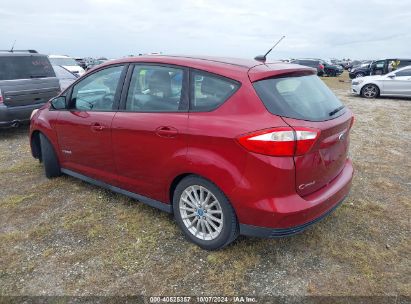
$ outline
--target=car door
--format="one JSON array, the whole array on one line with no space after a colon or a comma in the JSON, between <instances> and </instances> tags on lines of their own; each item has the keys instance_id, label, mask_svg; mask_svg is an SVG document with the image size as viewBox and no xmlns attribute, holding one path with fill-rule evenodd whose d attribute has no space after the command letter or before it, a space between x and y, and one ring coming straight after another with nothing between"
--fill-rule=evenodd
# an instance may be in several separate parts
<instances>
[{"instance_id":1,"label":"car door","mask_svg":"<svg viewBox=\"0 0 411 304\"><path fill-rule=\"evenodd\" d=\"M391 73L385 76L383 80L383 95L400 96L411 97L411 67L406 69L402 69Z\"/></svg>"},{"instance_id":2,"label":"car door","mask_svg":"<svg viewBox=\"0 0 411 304\"><path fill-rule=\"evenodd\" d=\"M116 172L113 158L111 142L111 124L118 107L121 89L126 70L123 64L104 68L93 73L82 79L73 86L68 96L68 109L61 112L54 125L58 138L59 145L63 156L62 163L62 167L82 174L92 178L112 183Z\"/></svg>"},{"instance_id":3,"label":"car door","mask_svg":"<svg viewBox=\"0 0 411 304\"><path fill-rule=\"evenodd\" d=\"M168 184L185 162L187 149L188 101L187 85L188 81L187 69L176 66L149 64L137 64L130 67L126 82L128 88L122 96L121 109L115 115L112 125L112 144L114 151L115 161L118 172L117 186L126 190L146 196L159 201L168 202Z\"/></svg>"},{"instance_id":4,"label":"car door","mask_svg":"<svg viewBox=\"0 0 411 304\"><path fill-rule=\"evenodd\" d=\"M371 69L370 74L373 75L381 75L385 74L384 70L387 63L386 60L378 60L380 61L376 61L371 65Z\"/></svg>"}]
</instances>

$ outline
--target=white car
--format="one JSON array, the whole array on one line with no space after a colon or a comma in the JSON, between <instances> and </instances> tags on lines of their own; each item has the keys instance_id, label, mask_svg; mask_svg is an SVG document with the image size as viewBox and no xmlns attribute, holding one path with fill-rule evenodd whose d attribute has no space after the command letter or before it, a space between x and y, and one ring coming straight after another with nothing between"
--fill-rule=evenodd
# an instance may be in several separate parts
<instances>
[{"instance_id":1,"label":"white car","mask_svg":"<svg viewBox=\"0 0 411 304\"><path fill-rule=\"evenodd\" d=\"M410 65L389 73L385 75L379 75L369 76L353 79L351 88L352 93L367 98L375 98L379 96L392 96L411 97L411 65Z\"/></svg>"},{"instance_id":2,"label":"white car","mask_svg":"<svg viewBox=\"0 0 411 304\"><path fill-rule=\"evenodd\" d=\"M76 81L79 76L75 74L72 73L63 67L61 66L53 66L56 76L59 80L60 86L61 91L63 91L74 82Z\"/></svg>"},{"instance_id":3,"label":"white car","mask_svg":"<svg viewBox=\"0 0 411 304\"><path fill-rule=\"evenodd\" d=\"M72 73L76 75L81 76L85 73L85 71L82 67L78 65L74 58L68 56L62 55L49 55L48 57L50 61L53 66L61 66L63 67Z\"/></svg>"}]
</instances>

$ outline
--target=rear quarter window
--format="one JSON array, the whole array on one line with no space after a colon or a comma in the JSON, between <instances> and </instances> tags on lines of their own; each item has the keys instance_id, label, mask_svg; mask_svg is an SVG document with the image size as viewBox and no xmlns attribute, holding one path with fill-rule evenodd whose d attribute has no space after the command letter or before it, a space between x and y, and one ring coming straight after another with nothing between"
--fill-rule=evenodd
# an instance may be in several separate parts
<instances>
[{"instance_id":1,"label":"rear quarter window","mask_svg":"<svg viewBox=\"0 0 411 304\"><path fill-rule=\"evenodd\" d=\"M341 102L325 84L314 74L309 76L300 76L273 78L263 80L253 83L255 90L269 112L276 115L297 119L312 121L325 121L341 115L346 111L344 110L339 111L333 115L329 113L342 106Z\"/></svg>"},{"instance_id":2,"label":"rear quarter window","mask_svg":"<svg viewBox=\"0 0 411 304\"><path fill-rule=\"evenodd\" d=\"M55 73L47 57L45 56L0 56L0 80L28 79L36 78L51 77L55 77Z\"/></svg>"},{"instance_id":3,"label":"rear quarter window","mask_svg":"<svg viewBox=\"0 0 411 304\"><path fill-rule=\"evenodd\" d=\"M206 112L214 110L220 106L236 92L240 85L238 82L224 77L205 72L197 71L193 71L191 79L191 99L190 110L198 112Z\"/></svg>"}]
</instances>

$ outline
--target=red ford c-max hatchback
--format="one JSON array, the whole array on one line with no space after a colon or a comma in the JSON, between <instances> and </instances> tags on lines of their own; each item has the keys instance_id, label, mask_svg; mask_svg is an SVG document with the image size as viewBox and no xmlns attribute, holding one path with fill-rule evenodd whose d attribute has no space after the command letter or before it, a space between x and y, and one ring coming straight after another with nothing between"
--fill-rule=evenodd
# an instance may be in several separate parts
<instances>
[{"instance_id":1,"label":"red ford c-max hatchback","mask_svg":"<svg viewBox=\"0 0 411 304\"><path fill-rule=\"evenodd\" d=\"M126 195L173 214L178 224L189 239L203 248L211 250L221 248L234 240L238 234L267 237L278 237L297 233L323 218L337 207L349 192L353 173L352 163L348 158L349 132L353 122L353 115L336 97L316 75L316 71L303 66L280 63L263 63L252 60L166 56L151 56L123 59L100 66L85 75L39 110L32 114L30 136L33 156L43 162L47 177L54 177L64 173Z\"/></svg>"}]
</instances>

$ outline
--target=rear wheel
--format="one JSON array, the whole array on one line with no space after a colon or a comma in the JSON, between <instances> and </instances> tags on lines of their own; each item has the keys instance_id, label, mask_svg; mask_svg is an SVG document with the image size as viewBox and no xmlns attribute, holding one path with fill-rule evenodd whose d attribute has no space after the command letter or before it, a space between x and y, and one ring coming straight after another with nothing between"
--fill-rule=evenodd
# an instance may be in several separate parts
<instances>
[{"instance_id":1,"label":"rear wheel","mask_svg":"<svg viewBox=\"0 0 411 304\"><path fill-rule=\"evenodd\" d=\"M336 77L336 71L332 70L329 72L329 76L332 77Z\"/></svg>"},{"instance_id":2,"label":"rear wheel","mask_svg":"<svg viewBox=\"0 0 411 304\"><path fill-rule=\"evenodd\" d=\"M366 84L361 90L361 96L367 98L375 98L379 96L379 89L376 85L372 84Z\"/></svg>"},{"instance_id":3,"label":"rear wheel","mask_svg":"<svg viewBox=\"0 0 411 304\"><path fill-rule=\"evenodd\" d=\"M41 158L44 164L45 172L46 177L49 178L56 177L61 175L61 171L58 159L53 147L49 140L42 134L40 134L41 156Z\"/></svg>"},{"instance_id":4,"label":"rear wheel","mask_svg":"<svg viewBox=\"0 0 411 304\"><path fill-rule=\"evenodd\" d=\"M209 181L197 176L192 175L183 179L177 186L173 196L173 207L175 219L187 238L202 248L208 250L214 250L221 249L235 240L239 232L237 219L234 210L223 192L215 185Z\"/></svg>"}]
</instances>

